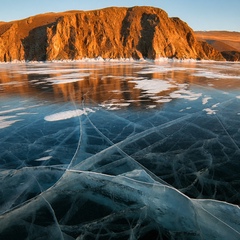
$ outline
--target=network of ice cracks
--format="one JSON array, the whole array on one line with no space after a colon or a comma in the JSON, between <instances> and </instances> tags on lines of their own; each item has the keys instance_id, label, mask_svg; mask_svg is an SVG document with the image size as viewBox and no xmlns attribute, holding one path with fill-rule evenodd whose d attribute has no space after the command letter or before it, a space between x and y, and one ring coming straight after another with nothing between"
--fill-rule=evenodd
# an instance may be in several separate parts
<instances>
[{"instance_id":1,"label":"network of ice cracks","mask_svg":"<svg viewBox=\"0 0 240 240\"><path fill-rule=\"evenodd\" d=\"M240 210L238 205L240 201L239 161L240 157L240 116L239 98L227 95L223 101L216 101L218 111L213 114L203 110L201 104L188 109L187 114L182 110L183 105L163 108L159 111L151 110L146 112L138 110L111 111L101 106L86 106L85 101L88 97L87 93L79 106L74 102L54 105L48 104L31 105L29 99L20 104L26 107L9 110L10 117L14 112L20 113L23 120L20 127L3 128L0 149L1 168L0 175L1 188L0 193L0 239L154 239L240 239ZM208 101L205 97L199 100L207 110ZM66 112L72 116L61 121L62 114ZM23 115L27 108L29 114Z\"/></svg>"}]
</instances>

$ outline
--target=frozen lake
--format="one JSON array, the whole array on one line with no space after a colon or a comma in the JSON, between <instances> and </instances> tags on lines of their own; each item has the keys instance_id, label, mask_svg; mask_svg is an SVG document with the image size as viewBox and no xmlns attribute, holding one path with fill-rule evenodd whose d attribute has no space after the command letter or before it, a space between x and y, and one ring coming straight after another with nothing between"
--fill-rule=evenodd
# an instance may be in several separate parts
<instances>
[{"instance_id":1,"label":"frozen lake","mask_svg":"<svg viewBox=\"0 0 240 240\"><path fill-rule=\"evenodd\" d=\"M240 63L222 62L189 61L177 62L166 60L157 62L145 61L88 61L82 62L20 63L0 63L0 239L168 239L240 239L240 115Z\"/></svg>"}]
</instances>

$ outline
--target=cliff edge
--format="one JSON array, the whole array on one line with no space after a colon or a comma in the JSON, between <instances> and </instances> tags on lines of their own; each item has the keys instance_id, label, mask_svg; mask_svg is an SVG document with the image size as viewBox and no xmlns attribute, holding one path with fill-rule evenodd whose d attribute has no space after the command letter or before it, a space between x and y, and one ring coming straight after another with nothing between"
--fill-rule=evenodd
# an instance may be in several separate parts
<instances>
[{"instance_id":1,"label":"cliff edge","mask_svg":"<svg viewBox=\"0 0 240 240\"><path fill-rule=\"evenodd\" d=\"M95 58L99 56L103 58L131 58L138 59L143 58L156 59L161 57L174 58L210 59L213 60L225 60L221 54L211 46L205 42L198 41L195 37L192 29L184 22L177 18L169 18L166 12L160 9L152 7L142 7L122 8L113 7L104 9L91 11L75 11L60 13L51 13L43 14L17 21L5 23L1 21L0 28L0 61L26 60L33 61L72 59Z\"/></svg>"}]
</instances>

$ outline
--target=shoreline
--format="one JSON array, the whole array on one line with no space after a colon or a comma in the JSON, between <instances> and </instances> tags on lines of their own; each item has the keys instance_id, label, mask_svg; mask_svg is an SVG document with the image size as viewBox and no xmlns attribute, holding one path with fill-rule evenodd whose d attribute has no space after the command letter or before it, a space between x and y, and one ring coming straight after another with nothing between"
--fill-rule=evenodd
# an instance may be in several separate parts
<instances>
[{"instance_id":1,"label":"shoreline","mask_svg":"<svg viewBox=\"0 0 240 240\"><path fill-rule=\"evenodd\" d=\"M56 60L36 61L20 60L16 60L4 62L0 62L1 65L7 64L11 64L30 63L75 63L73 62L80 63L96 63L100 62L104 63L119 62L151 62L155 63L162 62L179 62L177 63L186 62L200 62L219 63L240 63L240 61L218 61L214 60L196 59L187 58L185 59L169 58L165 58L149 59L145 58L147 59L141 58L143 59L123 58L115 58L117 59L107 58L98 57L96 58L92 58L72 59L66 59Z\"/></svg>"}]
</instances>

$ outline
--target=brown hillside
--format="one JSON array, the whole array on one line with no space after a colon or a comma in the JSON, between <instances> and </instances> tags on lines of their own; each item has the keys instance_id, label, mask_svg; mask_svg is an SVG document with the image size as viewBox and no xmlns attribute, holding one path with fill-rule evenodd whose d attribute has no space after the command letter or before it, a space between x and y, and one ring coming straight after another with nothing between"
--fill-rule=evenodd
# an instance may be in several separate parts
<instances>
[{"instance_id":1,"label":"brown hillside","mask_svg":"<svg viewBox=\"0 0 240 240\"><path fill-rule=\"evenodd\" d=\"M238 32L218 31L205 31L207 32L200 31L196 31L195 34L198 40L200 41L204 41L208 43L217 50L222 53L223 56L228 60L235 61L239 61L240 59L240 33Z\"/></svg>"},{"instance_id":2,"label":"brown hillside","mask_svg":"<svg viewBox=\"0 0 240 240\"><path fill-rule=\"evenodd\" d=\"M227 44L226 41L212 40L206 39L205 41L216 49L220 52L227 51L238 51L238 49L233 47L231 43Z\"/></svg>"},{"instance_id":3,"label":"brown hillside","mask_svg":"<svg viewBox=\"0 0 240 240\"><path fill-rule=\"evenodd\" d=\"M240 39L240 32L221 31L195 31L196 36L199 38L205 39L220 40L238 41L239 43Z\"/></svg>"},{"instance_id":4,"label":"brown hillside","mask_svg":"<svg viewBox=\"0 0 240 240\"><path fill-rule=\"evenodd\" d=\"M71 59L94 58L100 56L104 58L148 58L153 59L161 57L224 60L221 54L207 43L197 41L191 28L184 22L177 18L169 18L166 12L160 9L151 7L143 7L121 8L112 7L100 10L90 11L73 11L61 13L48 13L30 17L22 20L5 23L0 23L0 61L25 60L35 60L39 61L46 60Z\"/></svg>"}]
</instances>

